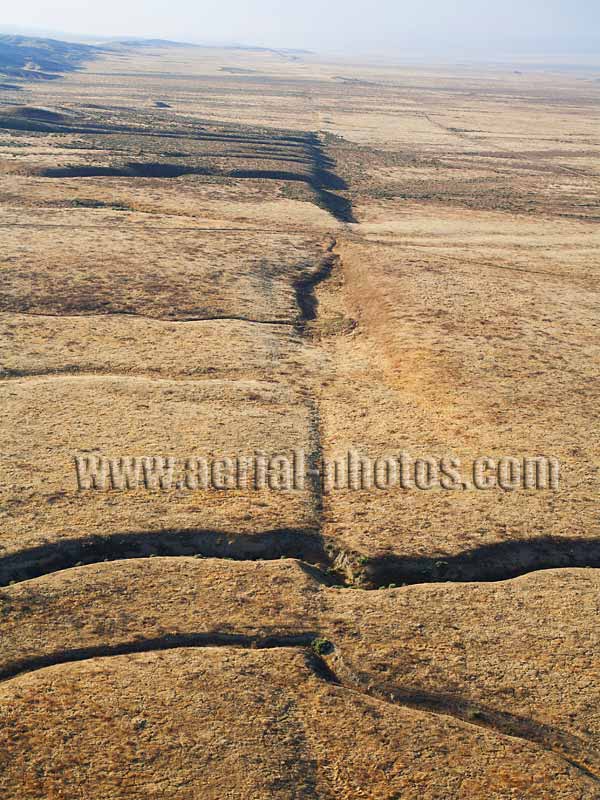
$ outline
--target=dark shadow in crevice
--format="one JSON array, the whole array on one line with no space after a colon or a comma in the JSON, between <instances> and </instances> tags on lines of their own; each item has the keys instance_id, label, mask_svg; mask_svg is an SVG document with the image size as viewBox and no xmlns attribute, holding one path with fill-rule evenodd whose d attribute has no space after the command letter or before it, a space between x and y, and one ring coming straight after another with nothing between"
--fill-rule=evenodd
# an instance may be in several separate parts
<instances>
[{"instance_id":1,"label":"dark shadow in crevice","mask_svg":"<svg viewBox=\"0 0 600 800\"><path fill-rule=\"evenodd\" d=\"M377 588L391 585L410 585L443 582L492 582L508 580L533 572L542 570L572 568L600 568L600 539L572 539L565 537L546 537L538 539L511 541L481 547L452 556L442 556L413 558L391 555L370 559L364 569L364 576L369 586Z\"/></svg>"},{"instance_id":2,"label":"dark shadow in crevice","mask_svg":"<svg viewBox=\"0 0 600 800\"><path fill-rule=\"evenodd\" d=\"M345 197L320 188L316 190L318 204L326 210L340 222L348 223L352 223L356 221L353 213L351 200Z\"/></svg>"},{"instance_id":3,"label":"dark shadow in crevice","mask_svg":"<svg viewBox=\"0 0 600 800\"><path fill-rule=\"evenodd\" d=\"M0 115L0 128L46 132L88 134L127 134L143 136L157 136L162 140L173 138L249 146L255 148L257 152L245 154L224 152L214 157L231 158L246 158L250 160L272 160L264 157L272 154L273 160L306 165L306 173L285 170L234 169L194 166L161 162L129 163L116 166L76 166L45 169L41 177L54 178L114 177L171 178L193 175L239 179L276 180L306 183L314 190L317 203L343 223L355 222L351 200L337 192L347 192L349 188L346 181L335 173L335 162L324 152L322 143L317 134L291 135L273 132L271 136L261 133L225 131L220 132L198 131L150 131L132 126L116 126L112 128L59 124L51 119L26 118L14 115ZM197 153L185 157L203 158L203 153Z\"/></svg>"},{"instance_id":4,"label":"dark shadow in crevice","mask_svg":"<svg viewBox=\"0 0 600 800\"><path fill-rule=\"evenodd\" d=\"M548 752L552 752L596 782L599 780L600 760L591 743L576 735L536 720L489 708L464 697L396 686L392 684L373 681L373 675L368 673L353 673L342 666L342 685L352 687L359 691L393 705L457 719L463 722L489 730L498 735L516 738L536 744Z\"/></svg>"},{"instance_id":5,"label":"dark shadow in crevice","mask_svg":"<svg viewBox=\"0 0 600 800\"><path fill-rule=\"evenodd\" d=\"M130 163L120 167L84 166L63 167L46 169L41 173L41 177L52 178L115 177L173 178L189 175L212 175L215 171L201 167L188 167L174 164L155 162L147 163Z\"/></svg>"},{"instance_id":6,"label":"dark shadow in crevice","mask_svg":"<svg viewBox=\"0 0 600 800\"><path fill-rule=\"evenodd\" d=\"M5 586L13 582L23 581L75 567L100 562L154 557L188 557L197 556L241 560L273 560L283 558L299 559L327 570L332 566L318 530L279 529L255 534L229 533L205 530L146 532L117 534L59 541L0 558L0 585Z\"/></svg>"},{"instance_id":7,"label":"dark shadow in crevice","mask_svg":"<svg viewBox=\"0 0 600 800\"><path fill-rule=\"evenodd\" d=\"M8 680L22 674L54 666L85 661L93 659L176 649L193 648L224 647L246 649L308 648L318 636L318 632L313 631L290 634L280 633L269 636L256 636L240 634L208 633L168 634L155 638L143 639L111 645L106 644L81 648L64 650L53 653L21 659L10 664L0 671L0 681Z\"/></svg>"},{"instance_id":8,"label":"dark shadow in crevice","mask_svg":"<svg viewBox=\"0 0 600 800\"><path fill-rule=\"evenodd\" d=\"M303 323L315 320L317 316L318 302L315 292L316 286L328 279L331 275L336 259L335 255L331 251L335 245L335 241L331 246L328 254L323 260L321 267L316 271L302 276L295 282L294 287L296 295L296 301L300 309Z\"/></svg>"},{"instance_id":9,"label":"dark shadow in crevice","mask_svg":"<svg viewBox=\"0 0 600 800\"><path fill-rule=\"evenodd\" d=\"M316 193L318 204L325 209L341 222L348 223L355 222L350 199L334 192L345 191L349 189L347 182L333 171L335 167L335 163L324 151L319 137L315 134L308 135L309 147L314 165L312 175L312 186Z\"/></svg>"},{"instance_id":10,"label":"dark shadow in crevice","mask_svg":"<svg viewBox=\"0 0 600 800\"><path fill-rule=\"evenodd\" d=\"M243 179L266 179L297 182L311 183L310 176L300 173L296 173L283 170L246 170L243 169L227 171L224 173L227 177Z\"/></svg>"}]
</instances>

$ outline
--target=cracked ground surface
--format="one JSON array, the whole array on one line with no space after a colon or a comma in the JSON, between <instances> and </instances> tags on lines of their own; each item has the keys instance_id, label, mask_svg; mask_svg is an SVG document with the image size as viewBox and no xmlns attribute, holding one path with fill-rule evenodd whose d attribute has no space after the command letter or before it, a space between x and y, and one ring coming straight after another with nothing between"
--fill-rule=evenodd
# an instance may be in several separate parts
<instances>
[{"instance_id":1,"label":"cracked ground surface","mask_svg":"<svg viewBox=\"0 0 600 800\"><path fill-rule=\"evenodd\" d=\"M170 798L174 800L300 798L527 800L600 798L600 557L598 397L599 180L598 83L585 76L467 69L429 70L327 64L266 51L140 48L98 58L67 77L7 94L0 111L0 415L0 795L8 800ZM76 484L75 455L205 457L303 452L309 467L354 449L375 459L408 451L415 457L550 456L561 460L561 486L552 490L328 489L312 477L294 491L192 489L81 491Z\"/></svg>"}]
</instances>

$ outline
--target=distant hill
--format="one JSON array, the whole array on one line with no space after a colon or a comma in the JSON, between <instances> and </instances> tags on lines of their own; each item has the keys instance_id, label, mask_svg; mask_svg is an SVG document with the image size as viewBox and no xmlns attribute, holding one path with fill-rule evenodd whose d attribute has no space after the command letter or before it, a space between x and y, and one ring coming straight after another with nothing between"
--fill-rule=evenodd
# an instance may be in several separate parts
<instances>
[{"instance_id":1,"label":"distant hill","mask_svg":"<svg viewBox=\"0 0 600 800\"><path fill-rule=\"evenodd\" d=\"M241 44L236 42L232 43L228 42L219 43L201 42L190 42L156 39L149 39L141 37L130 37L128 38L111 39L106 42L106 47L117 46L121 46L131 48L138 47L171 48L175 47L238 50L273 53L284 55L290 57L304 55L314 55L313 51L289 48L274 48Z\"/></svg>"},{"instance_id":2,"label":"distant hill","mask_svg":"<svg viewBox=\"0 0 600 800\"><path fill-rule=\"evenodd\" d=\"M171 48L174 47L197 47L202 45L184 42L159 39L148 39L141 37L130 37L132 38L115 39L111 39L106 42L108 47L115 46L121 46L130 48L137 47Z\"/></svg>"},{"instance_id":3,"label":"distant hill","mask_svg":"<svg viewBox=\"0 0 600 800\"><path fill-rule=\"evenodd\" d=\"M78 68L82 63L101 52L100 48L89 45L56 40L16 35L0 35L0 75L31 80L40 80L56 78L62 73L68 72Z\"/></svg>"},{"instance_id":4,"label":"distant hill","mask_svg":"<svg viewBox=\"0 0 600 800\"><path fill-rule=\"evenodd\" d=\"M33 80L50 80L78 68L86 61L104 52L122 48L128 49L146 47L162 48L191 47L215 48L217 45L196 44L158 39L131 38L121 39L113 39L94 45L48 38L11 34L0 34L0 83L2 78ZM220 48L258 52L271 52L294 61L310 51L247 46L239 44L219 45Z\"/></svg>"}]
</instances>

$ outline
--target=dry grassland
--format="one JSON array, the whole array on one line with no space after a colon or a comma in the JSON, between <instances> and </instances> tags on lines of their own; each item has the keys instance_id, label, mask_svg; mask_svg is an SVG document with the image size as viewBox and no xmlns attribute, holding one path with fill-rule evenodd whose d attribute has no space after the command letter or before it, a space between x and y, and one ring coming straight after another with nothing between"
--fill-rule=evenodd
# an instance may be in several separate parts
<instances>
[{"instance_id":1,"label":"dry grassland","mask_svg":"<svg viewBox=\"0 0 600 800\"><path fill-rule=\"evenodd\" d=\"M479 800L591 800L599 797L599 476L600 85L593 71L333 63L284 51L175 47L122 47L61 78L4 90L0 110L0 496L0 795L8 800L84 797L265 800L273 798ZM460 457L465 467L478 457L554 457L562 463L558 490L325 490L314 475L301 491L236 490L80 491L73 464L76 455L210 457L305 451L310 467L354 449L367 456Z\"/></svg>"}]
</instances>

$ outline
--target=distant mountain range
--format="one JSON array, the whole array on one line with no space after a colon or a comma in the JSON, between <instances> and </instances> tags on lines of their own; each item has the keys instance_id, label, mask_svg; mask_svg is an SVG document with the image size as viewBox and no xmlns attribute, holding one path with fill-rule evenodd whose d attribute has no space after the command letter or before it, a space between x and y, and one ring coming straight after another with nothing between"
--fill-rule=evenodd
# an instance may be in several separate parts
<instances>
[{"instance_id":1,"label":"distant mountain range","mask_svg":"<svg viewBox=\"0 0 600 800\"><path fill-rule=\"evenodd\" d=\"M35 80L50 80L78 68L86 61L104 52L122 48L155 47L153 48L194 47L219 48L276 53L294 61L310 51L247 46L242 44L197 44L158 39L147 39L135 37L97 41L93 44L16 34L0 34L0 78Z\"/></svg>"},{"instance_id":2,"label":"distant mountain range","mask_svg":"<svg viewBox=\"0 0 600 800\"><path fill-rule=\"evenodd\" d=\"M49 39L7 34L0 36L0 75L11 78L25 78L29 80L46 80L58 77L61 74L78 68L81 64L100 53L103 49L90 45Z\"/></svg>"}]
</instances>

